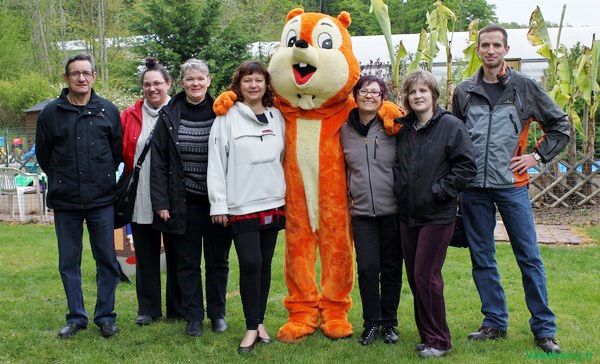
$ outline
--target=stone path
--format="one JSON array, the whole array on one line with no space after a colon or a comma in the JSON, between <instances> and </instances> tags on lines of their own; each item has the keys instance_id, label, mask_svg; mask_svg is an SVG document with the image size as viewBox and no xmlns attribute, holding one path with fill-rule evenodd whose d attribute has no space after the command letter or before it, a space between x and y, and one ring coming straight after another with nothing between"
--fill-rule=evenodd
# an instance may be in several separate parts
<instances>
[{"instance_id":1,"label":"stone path","mask_svg":"<svg viewBox=\"0 0 600 364\"><path fill-rule=\"evenodd\" d=\"M562 225L545 225L537 224L536 228L538 243L543 244L581 244L582 242L581 238L572 230L568 226ZM509 239L502 221L497 221L496 228L494 234L496 241L508 241Z\"/></svg>"}]
</instances>

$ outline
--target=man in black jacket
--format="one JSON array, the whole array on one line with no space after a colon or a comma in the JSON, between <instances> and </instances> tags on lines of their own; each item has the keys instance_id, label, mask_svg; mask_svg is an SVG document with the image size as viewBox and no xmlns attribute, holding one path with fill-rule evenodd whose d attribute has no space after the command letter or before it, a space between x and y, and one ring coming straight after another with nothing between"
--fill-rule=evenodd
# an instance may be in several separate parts
<instances>
[{"instance_id":1,"label":"man in black jacket","mask_svg":"<svg viewBox=\"0 0 600 364\"><path fill-rule=\"evenodd\" d=\"M115 171L121 160L121 130L118 110L114 104L96 95L92 87L96 77L92 55L79 54L68 58L65 67L64 79L68 86L59 97L47 105L38 117L36 132L36 157L41 167L48 176L49 186L47 200L48 206L54 209L55 228L58 242L59 258L59 269L67 298L69 312L66 317L67 325L58 332L59 337L66 338L75 335L79 330L87 328L88 316L85 310L81 285L80 262L81 264L83 224L85 220L89 234L91 248L97 265L97 298L93 322L99 326L104 337L110 337L118 332L114 310L115 292L120 276L114 248L113 231L114 225Z\"/></svg>"},{"instance_id":2,"label":"man in black jacket","mask_svg":"<svg viewBox=\"0 0 600 364\"><path fill-rule=\"evenodd\" d=\"M529 322L537 345L546 352L558 353L560 349L555 339L556 328L554 315L549 306L544 267L537 244L537 240L527 186L528 182L527 170L541 161L548 162L558 154L570 140L566 115L534 80L508 68L504 59L509 50L506 30L496 25L491 25L479 30L477 52L482 62L482 67L476 75L458 85L454 94L452 110L454 115L465 121L475 149L477 168L477 175L460 197L465 231L469 245L473 267L472 274L482 302L481 310L485 317L479 330L467 336L471 340L488 340L506 336L508 327L508 310L495 258L494 232L497 206L509 236L511 245L521 272L527 306L532 316ZM531 120L537 121L542 127L544 135L531 154L526 153L528 131Z\"/></svg>"}]
</instances>

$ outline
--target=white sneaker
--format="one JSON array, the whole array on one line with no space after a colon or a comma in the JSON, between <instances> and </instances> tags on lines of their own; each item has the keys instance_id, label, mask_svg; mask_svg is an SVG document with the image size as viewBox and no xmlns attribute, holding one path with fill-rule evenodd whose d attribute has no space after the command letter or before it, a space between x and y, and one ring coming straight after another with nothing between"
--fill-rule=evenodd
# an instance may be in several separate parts
<instances>
[{"instance_id":1,"label":"white sneaker","mask_svg":"<svg viewBox=\"0 0 600 364\"><path fill-rule=\"evenodd\" d=\"M442 350L426 346L423 350L419 351L419 356L423 358L433 358L440 357L445 355L451 351L451 348L446 350Z\"/></svg>"}]
</instances>

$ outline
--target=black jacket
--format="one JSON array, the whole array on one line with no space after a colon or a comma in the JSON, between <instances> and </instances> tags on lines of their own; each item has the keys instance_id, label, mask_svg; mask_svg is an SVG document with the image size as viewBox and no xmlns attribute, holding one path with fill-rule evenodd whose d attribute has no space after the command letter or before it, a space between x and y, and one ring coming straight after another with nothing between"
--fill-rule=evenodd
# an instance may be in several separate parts
<instances>
[{"instance_id":1,"label":"black jacket","mask_svg":"<svg viewBox=\"0 0 600 364\"><path fill-rule=\"evenodd\" d=\"M411 227L416 226L440 224L448 224L454 222L457 204L456 199L459 193L466 188L468 183L476 175L476 168L471 140L463 122L453 116L447 111L438 107L431 120L422 128L418 130L415 127L416 116L412 113L395 121L404 124L397 135L397 151L399 163L395 171L395 192L400 208L399 218Z\"/></svg>"},{"instance_id":2,"label":"black jacket","mask_svg":"<svg viewBox=\"0 0 600 364\"><path fill-rule=\"evenodd\" d=\"M185 176L178 145L178 131L181 119L181 106L185 99L185 92L180 92L165 106L159 112L159 117L156 124L151 146L151 154L150 191L153 211L162 210L169 210L170 219L167 223L155 215L153 221L153 227L158 230L169 233L184 234L186 226L186 210L187 200L184 180ZM213 101L212 97L207 94L208 106L212 109ZM209 197L205 197L207 206Z\"/></svg>"},{"instance_id":3,"label":"black jacket","mask_svg":"<svg viewBox=\"0 0 600 364\"><path fill-rule=\"evenodd\" d=\"M36 131L36 157L41 167L48 176L47 206L56 209L87 209L114 204L116 179L115 172L122 158L121 127L119 113L115 105L99 96L92 90L89 102L82 110L72 105L67 99L69 89L65 88L59 97L48 104L38 116Z\"/></svg>"}]
</instances>

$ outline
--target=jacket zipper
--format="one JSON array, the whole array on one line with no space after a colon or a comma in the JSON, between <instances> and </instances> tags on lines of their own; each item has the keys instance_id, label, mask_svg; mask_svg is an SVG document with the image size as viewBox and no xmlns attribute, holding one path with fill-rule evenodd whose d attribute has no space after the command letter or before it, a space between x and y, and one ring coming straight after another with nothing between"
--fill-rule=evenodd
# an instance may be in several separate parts
<instances>
[{"instance_id":1,"label":"jacket zipper","mask_svg":"<svg viewBox=\"0 0 600 364\"><path fill-rule=\"evenodd\" d=\"M517 124L514 120L512 113L510 113L509 116L514 128L515 134L518 134L518 128Z\"/></svg>"},{"instance_id":2,"label":"jacket zipper","mask_svg":"<svg viewBox=\"0 0 600 364\"><path fill-rule=\"evenodd\" d=\"M488 123L488 128L486 142L486 146L484 163L483 188L487 188L487 180L488 162L488 158L490 141L491 131L492 122L493 106L492 108L490 104L489 120Z\"/></svg>"},{"instance_id":3,"label":"jacket zipper","mask_svg":"<svg viewBox=\"0 0 600 364\"><path fill-rule=\"evenodd\" d=\"M375 137L374 150L374 160L378 159L377 158L378 141L378 136Z\"/></svg>"},{"instance_id":4,"label":"jacket zipper","mask_svg":"<svg viewBox=\"0 0 600 364\"><path fill-rule=\"evenodd\" d=\"M371 201L373 218L374 217L376 216L375 212L375 208L373 198L373 193L371 180L370 165L368 154L368 139L369 138L365 137L365 149L366 153L367 167L369 182L369 188Z\"/></svg>"}]
</instances>

